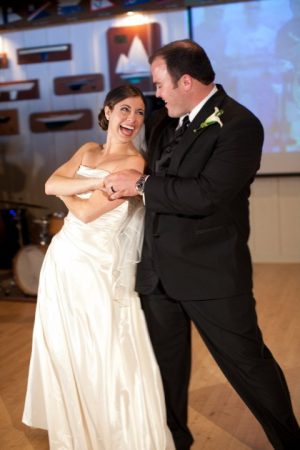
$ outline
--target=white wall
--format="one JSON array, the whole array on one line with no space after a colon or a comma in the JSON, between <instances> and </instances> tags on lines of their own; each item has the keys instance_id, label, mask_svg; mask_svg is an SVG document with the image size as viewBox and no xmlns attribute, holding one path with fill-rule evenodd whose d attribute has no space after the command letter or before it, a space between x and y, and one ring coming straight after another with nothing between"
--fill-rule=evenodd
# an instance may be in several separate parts
<instances>
[{"instance_id":1,"label":"white wall","mask_svg":"<svg viewBox=\"0 0 300 450\"><path fill-rule=\"evenodd\" d=\"M110 26L124 26L124 20L119 17L115 19L104 20L2 34L1 50L8 53L9 61L9 69L0 70L0 81L16 81L39 78L41 99L28 101L0 102L0 109L18 108L19 112L20 136L0 136L0 200L18 201L47 206L49 211L61 210L60 201L44 195L44 181L56 167L64 161L84 142L89 140L104 141L104 136L97 126L96 116L109 88L108 59L106 40L106 32ZM270 177L256 179L252 189L251 210L252 232L249 242L254 262L300 262L300 177ZM30 113L73 108L90 108L95 116L94 125L91 130L35 134L30 132L28 120ZM53 90L53 79L58 76L93 73L100 72L104 77L104 91L99 93L62 96L55 96ZM63 43L72 43L73 59L69 61L26 65L18 65L16 59L16 49L21 48ZM149 22L159 22L161 26L163 44L173 40L188 37L187 20L183 11L149 14ZM40 217L46 211L32 208L31 213Z\"/></svg>"},{"instance_id":2,"label":"white wall","mask_svg":"<svg viewBox=\"0 0 300 450\"><path fill-rule=\"evenodd\" d=\"M5 33L0 36L0 52L8 53L9 67L0 71L0 82L19 81L30 79L39 79L40 98L35 100L0 102L0 109L18 109L19 117L20 135L0 136L0 200L7 200L47 206L51 212L61 208L61 203L53 197L45 197L44 192L44 182L53 170L69 158L80 145L87 141L104 142L105 136L97 123L97 115L110 88L109 79L108 51L106 37L107 30L111 27L128 25L128 18L121 16L104 20L76 23L60 26ZM63 132L33 133L29 130L29 117L31 113L82 108L92 109L94 120L93 129ZM54 95L53 79L57 77L94 73L103 73L105 91L78 95ZM47 63L18 65L16 52L17 48L24 48L56 44L72 44L72 60ZM159 22L161 27L162 43L188 37L187 16L182 10L164 13L146 14L142 17L148 22ZM36 215L40 210L32 209L32 213Z\"/></svg>"},{"instance_id":3,"label":"white wall","mask_svg":"<svg viewBox=\"0 0 300 450\"><path fill-rule=\"evenodd\" d=\"M251 230L250 244L253 260L256 262L300 262L300 177L258 177L253 184L250 206Z\"/></svg>"}]
</instances>

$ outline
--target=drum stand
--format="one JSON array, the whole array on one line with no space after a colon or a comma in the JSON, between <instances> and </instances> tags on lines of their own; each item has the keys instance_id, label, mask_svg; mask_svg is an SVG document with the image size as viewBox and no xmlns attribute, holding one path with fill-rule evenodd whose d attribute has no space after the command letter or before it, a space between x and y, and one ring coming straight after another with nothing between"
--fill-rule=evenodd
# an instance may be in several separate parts
<instances>
[{"instance_id":1,"label":"drum stand","mask_svg":"<svg viewBox=\"0 0 300 450\"><path fill-rule=\"evenodd\" d=\"M20 247L14 258L13 271L7 270L0 273L0 297L7 298L27 298L28 296L36 295L37 291L37 283L38 273L41 266L44 255L51 238L50 238L48 230L49 226L49 220L46 216L39 219L35 219L34 222L39 225L39 241L38 245L24 245L24 241L22 231L21 217L18 213L15 217L16 225L18 232L18 238ZM22 277L20 271L20 265L21 263L26 271L26 277L23 273ZM31 288L31 278L33 281L33 288ZM29 264L29 267L24 267L27 263ZM33 255L35 259L32 261ZM25 276L25 280L21 278Z\"/></svg>"},{"instance_id":2,"label":"drum stand","mask_svg":"<svg viewBox=\"0 0 300 450\"><path fill-rule=\"evenodd\" d=\"M11 270L4 270L0 272L0 297L9 297L14 296L15 298L15 293L18 289L14 278L12 274ZM16 214L14 218L15 223L18 234L18 239L20 248L22 248L24 244L23 234L22 230L21 215L19 211L20 210L16 210ZM17 296L20 296L20 293L18 291Z\"/></svg>"},{"instance_id":3,"label":"drum stand","mask_svg":"<svg viewBox=\"0 0 300 450\"><path fill-rule=\"evenodd\" d=\"M1 271L1 273L0 278L1 276L0 285L0 297L9 297L12 293L12 291L16 288L16 284L13 277L10 275L10 271Z\"/></svg>"}]
</instances>

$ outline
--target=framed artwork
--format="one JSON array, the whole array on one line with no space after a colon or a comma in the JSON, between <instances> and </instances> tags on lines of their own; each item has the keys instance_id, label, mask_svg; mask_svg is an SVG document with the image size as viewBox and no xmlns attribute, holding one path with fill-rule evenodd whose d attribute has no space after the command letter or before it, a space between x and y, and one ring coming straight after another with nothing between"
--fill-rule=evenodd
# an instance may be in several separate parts
<instances>
[{"instance_id":1,"label":"framed artwork","mask_svg":"<svg viewBox=\"0 0 300 450\"><path fill-rule=\"evenodd\" d=\"M15 135L19 134L18 112L18 110L16 109L6 109L4 110L0 110L0 135Z\"/></svg>"},{"instance_id":2,"label":"framed artwork","mask_svg":"<svg viewBox=\"0 0 300 450\"><path fill-rule=\"evenodd\" d=\"M80 109L76 110L65 110L37 113L32 113L29 118L31 131L37 133L50 132L69 131L89 129L92 127L92 115L91 110L87 109Z\"/></svg>"},{"instance_id":3,"label":"framed artwork","mask_svg":"<svg viewBox=\"0 0 300 450\"><path fill-rule=\"evenodd\" d=\"M8 82L4 82L0 83L0 102L16 101L23 100L35 99L39 98L39 85L37 79L32 79L34 80L29 80Z\"/></svg>"},{"instance_id":4,"label":"framed artwork","mask_svg":"<svg viewBox=\"0 0 300 450\"><path fill-rule=\"evenodd\" d=\"M110 88L123 84L132 84L137 86L144 92L153 92L153 87L148 58L154 51L161 47L161 31L160 24L156 23L150 23L136 26L111 27L107 32L107 40L109 60Z\"/></svg>"},{"instance_id":5,"label":"framed artwork","mask_svg":"<svg viewBox=\"0 0 300 450\"><path fill-rule=\"evenodd\" d=\"M87 93L97 92L102 91L104 86L103 79L103 75L99 73L94 74L80 75L61 77L54 78L54 91L56 95L63 95Z\"/></svg>"}]
</instances>

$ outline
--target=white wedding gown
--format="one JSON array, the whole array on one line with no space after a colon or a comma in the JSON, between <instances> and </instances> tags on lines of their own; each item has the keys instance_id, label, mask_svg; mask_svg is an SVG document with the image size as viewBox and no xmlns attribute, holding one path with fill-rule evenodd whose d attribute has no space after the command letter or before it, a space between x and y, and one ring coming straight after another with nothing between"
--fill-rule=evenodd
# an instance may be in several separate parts
<instances>
[{"instance_id":1,"label":"white wedding gown","mask_svg":"<svg viewBox=\"0 0 300 450\"><path fill-rule=\"evenodd\" d=\"M54 450L174 450L174 445L166 421L164 397L160 375L147 332L146 324L138 297L134 290L135 267L139 256L143 231L143 208L138 200L132 199L88 224L84 224L69 212L59 233L54 236L46 254L41 271L33 336L33 342L23 420L27 425L48 430L50 448ZM77 173L82 176L102 177L108 174L102 169L92 169L82 165Z\"/></svg>"}]
</instances>

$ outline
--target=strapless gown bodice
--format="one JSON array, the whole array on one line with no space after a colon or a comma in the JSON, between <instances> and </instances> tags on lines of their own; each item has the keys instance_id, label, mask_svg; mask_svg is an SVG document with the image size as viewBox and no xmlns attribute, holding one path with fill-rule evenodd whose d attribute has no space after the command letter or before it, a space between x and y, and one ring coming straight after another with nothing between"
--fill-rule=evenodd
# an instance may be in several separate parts
<instances>
[{"instance_id":1,"label":"strapless gown bodice","mask_svg":"<svg viewBox=\"0 0 300 450\"><path fill-rule=\"evenodd\" d=\"M97 230L101 229L101 235L104 237L107 233L110 237L119 231L120 227L125 226L124 222L129 213L132 208L132 205L130 201L125 201L123 204L100 216L96 219L87 224L83 223L70 212L68 214L65 220L70 230L74 227L74 230L80 229L87 234L93 230L97 233ZM109 174L109 172L103 169L97 168L91 168L81 165L78 170L77 174L84 177L103 178ZM89 198L91 191L83 194L79 194L78 197L85 199Z\"/></svg>"}]
</instances>

